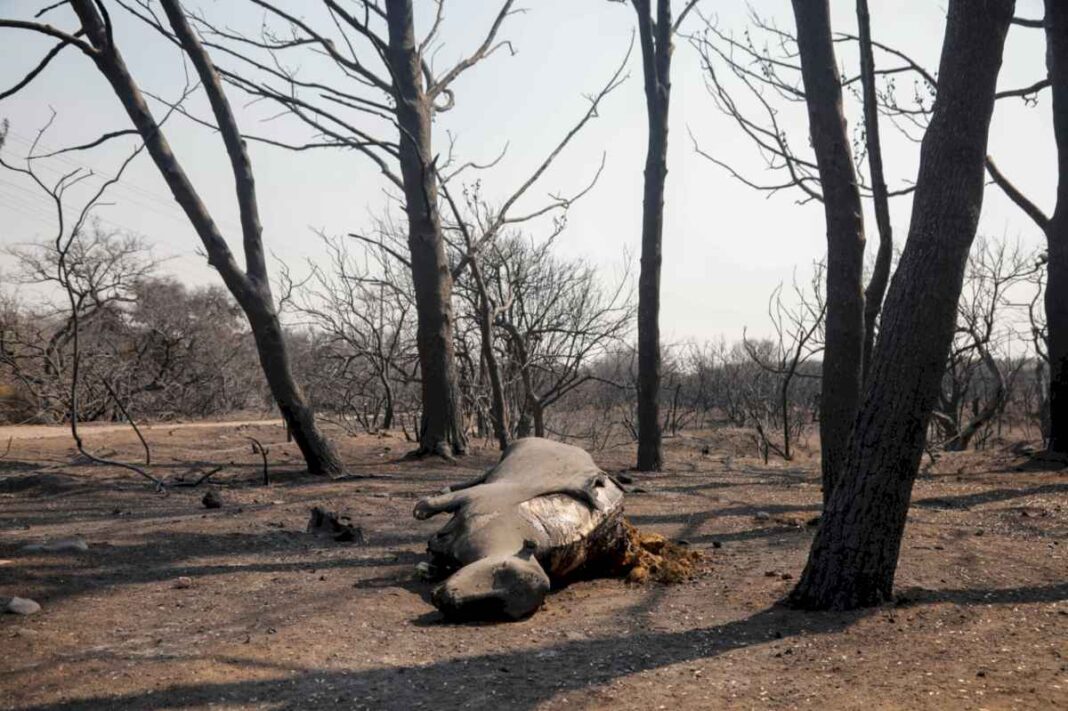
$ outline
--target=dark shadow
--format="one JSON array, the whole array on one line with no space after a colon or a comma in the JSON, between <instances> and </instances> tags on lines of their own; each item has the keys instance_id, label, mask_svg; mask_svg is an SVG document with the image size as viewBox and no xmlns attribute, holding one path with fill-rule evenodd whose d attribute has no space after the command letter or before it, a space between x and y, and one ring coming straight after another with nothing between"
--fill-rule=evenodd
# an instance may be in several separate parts
<instances>
[{"instance_id":1,"label":"dark shadow","mask_svg":"<svg viewBox=\"0 0 1068 711\"><path fill-rule=\"evenodd\" d=\"M1046 452L1037 452L1024 461L1012 467L1012 471L1019 472L1036 472L1061 471L1068 467L1068 458L1062 454Z\"/></svg>"},{"instance_id":2,"label":"dark shadow","mask_svg":"<svg viewBox=\"0 0 1068 711\"><path fill-rule=\"evenodd\" d=\"M41 462L33 462L10 459L4 459L0 461L0 470L4 475L13 474L18 472L35 471L41 469ZM0 491L19 491L18 483L11 481L21 477L5 477L0 478Z\"/></svg>"},{"instance_id":3,"label":"dark shadow","mask_svg":"<svg viewBox=\"0 0 1068 711\"><path fill-rule=\"evenodd\" d=\"M959 496L944 496L927 498L914 501L913 505L923 508L942 509L969 509L974 506L1030 496L1050 494L1068 493L1068 483L1062 484L1050 484L1026 488L1006 488L983 491Z\"/></svg>"},{"instance_id":4,"label":"dark shadow","mask_svg":"<svg viewBox=\"0 0 1068 711\"><path fill-rule=\"evenodd\" d=\"M738 482L728 482L717 481L713 482L706 482L699 484L659 487L655 491L659 492L678 493L687 493L696 494L708 490L712 490L739 486ZM636 483L631 486L641 486L641 483Z\"/></svg>"},{"instance_id":5,"label":"dark shadow","mask_svg":"<svg viewBox=\"0 0 1068 711\"><path fill-rule=\"evenodd\" d=\"M736 621L686 632L656 632L570 641L546 647L485 654L405 667L384 667L363 671L345 672L311 669L283 678L183 685L120 696L103 696L25 707L32 711L69 711L94 708L123 709L175 709L205 705L225 699L228 704L239 705L272 698L288 706L297 707L310 698L321 698L325 692L343 708L358 704L381 709L409 709L427 703L436 708L507 709L517 711L535 708L562 693L603 685L622 677L683 662L714 658L729 651L801 635L832 633L846 629L869 612L807 614L773 608ZM432 624L435 613L431 613L420 624Z\"/></svg>"},{"instance_id":6,"label":"dark shadow","mask_svg":"<svg viewBox=\"0 0 1068 711\"><path fill-rule=\"evenodd\" d=\"M63 566L65 573L62 577L39 578L33 582L34 598L43 603L126 585L171 581L181 576L194 579L219 575L255 573L294 573L340 569L404 566L407 573L423 556L410 550L390 550L374 540L368 546L325 541L296 530L271 529L258 533L157 533L147 542L134 545L91 544L88 551L77 553L21 553L15 545L0 547L4 557L31 558L19 566L0 567L0 585L12 585L27 574ZM188 558L255 556L255 561L212 564L189 564ZM306 557L323 550L334 552L336 557ZM384 536L390 539L422 539L416 533L403 536ZM290 560L278 561L280 553ZM300 555L302 560L291 560L294 555Z\"/></svg>"},{"instance_id":7,"label":"dark shadow","mask_svg":"<svg viewBox=\"0 0 1068 711\"><path fill-rule=\"evenodd\" d=\"M118 696L99 696L24 707L28 711L73 711L77 709L181 709L224 701L230 705L254 704L270 698L288 707L300 707L310 699L327 697L343 708L360 705L386 709L409 709L418 704L442 708L503 709L522 711L540 706L560 694L605 685L619 678L680 663L711 659L734 650L779 641L786 645L797 636L839 633L878 609L843 613L804 613L773 607L741 619L710 627L680 632L654 632L562 642L551 646L460 657L422 665L381 667L362 671L335 671L307 668L281 678L181 685ZM938 603L985 604L1044 603L1068 599L1068 582L1049 585L1002 589L935 590L915 589L904 591L899 606ZM416 622L422 626L440 624L439 612L429 612ZM255 668L256 661L228 660Z\"/></svg>"},{"instance_id":8,"label":"dark shadow","mask_svg":"<svg viewBox=\"0 0 1068 711\"><path fill-rule=\"evenodd\" d=\"M799 512L818 512L822 510L822 505L818 503L802 504L778 504L769 503L763 504L735 506L718 510L715 515L722 517L729 516L747 516L754 517L759 513L767 513L772 515Z\"/></svg>"},{"instance_id":9,"label":"dark shadow","mask_svg":"<svg viewBox=\"0 0 1068 711\"><path fill-rule=\"evenodd\" d=\"M754 505L747 504L730 506L703 511L678 512L665 514L639 514L626 517L635 525L646 526L669 524L690 524L695 519L699 518L704 521L726 517L749 517L754 518L760 513L766 513L773 517L777 515L790 513L819 512L822 508L819 503L803 504L777 504L770 503ZM770 518L768 523L775 523L775 518Z\"/></svg>"},{"instance_id":10,"label":"dark shadow","mask_svg":"<svg viewBox=\"0 0 1068 711\"><path fill-rule=\"evenodd\" d=\"M703 534L685 539L692 544L732 543L757 540L782 536L795 536L800 541L808 538L801 535L807 531L814 532L815 528L804 528L796 526L771 526L773 527L758 528L732 532Z\"/></svg>"},{"instance_id":11,"label":"dark shadow","mask_svg":"<svg viewBox=\"0 0 1068 711\"><path fill-rule=\"evenodd\" d=\"M1068 581L1046 585L1004 588L946 589L929 589L914 587L903 590L897 597L897 606L915 606L932 603L947 602L962 605L987 604L1035 604L1060 602L1068 599Z\"/></svg>"}]
</instances>

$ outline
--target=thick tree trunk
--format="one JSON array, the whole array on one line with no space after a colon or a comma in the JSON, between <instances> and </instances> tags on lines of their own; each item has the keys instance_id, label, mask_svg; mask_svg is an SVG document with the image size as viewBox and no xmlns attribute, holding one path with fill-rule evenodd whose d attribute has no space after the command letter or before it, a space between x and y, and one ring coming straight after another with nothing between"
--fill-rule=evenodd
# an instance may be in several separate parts
<instances>
[{"instance_id":1,"label":"thick tree trunk","mask_svg":"<svg viewBox=\"0 0 1068 711\"><path fill-rule=\"evenodd\" d=\"M1048 353L1051 368L1049 390L1050 424L1048 447L1050 451L1068 454L1068 8L1062 0L1046 0L1047 65L1052 85L1053 122L1057 148L1058 182L1056 208L1046 230L1048 249L1047 279L1045 301L1048 335Z\"/></svg>"},{"instance_id":2,"label":"thick tree trunk","mask_svg":"<svg viewBox=\"0 0 1068 711\"><path fill-rule=\"evenodd\" d=\"M809 609L849 609L878 604L890 598L913 484L924 447L925 434L951 343L965 267L981 209L984 184L984 157L1004 42L1014 9L1014 0L950 0L939 74L939 91L924 139L908 240L887 297L880 334L873 357L871 376L843 467L840 483L831 494L801 579L788 600L793 606Z\"/></svg>"},{"instance_id":3,"label":"thick tree trunk","mask_svg":"<svg viewBox=\"0 0 1068 711\"><path fill-rule=\"evenodd\" d=\"M426 95L414 31L412 0L387 0L386 7L389 35L389 60L395 88L396 115L400 131L399 154L408 223L408 237L417 313L417 346L420 363L422 394L422 417L419 434L420 454L461 454L467 449L460 408L460 394L457 381L453 340L452 279L446 256L438 206L437 181L431 150L431 106Z\"/></svg>"},{"instance_id":4,"label":"thick tree trunk","mask_svg":"<svg viewBox=\"0 0 1068 711\"><path fill-rule=\"evenodd\" d=\"M648 125L648 141L644 177L642 245L640 264L638 318L638 371L637 394L638 437L637 470L642 471L659 471L663 464L662 437L659 410L660 370L661 365L659 320L664 196L667 168L668 116L670 93L670 72L672 23L670 0L657 0L657 21L652 20L649 0L633 0L637 13L642 54Z\"/></svg>"},{"instance_id":5,"label":"thick tree trunk","mask_svg":"<svg viewBox=\"0 0 1068 711\"><path fill-rule=\"evenodd\" d=\"M238 266L218 228L175 156L117 48L111 41L108 31L94 3L89 0L74 0L72 4L90 41L99 52L93 58L122 103L162 176L204 244L210 264L217 270L248 318L269 387L312 473L341 473L342 465L329 442L317 427L313 411L293 377L283 332L275 311L264 259L254 182L249 160L220 81L206 52L191 29L177 0L164 0L163 8L178 40L196 68L207 93L229 155L235 179L241 218L246 265L245 272Z\"/></svg>"},{"instance_id":6,"label":"thick tree trunk","mask_svg":"<svg viewBox=\"0 0 1068 711\"><path fill-rule=\"evenodd\" d=\"M862 387L867 380L875 339L876 325L889 279L893 246L892 228L889 213L889 197L883 168L875 78L875 69L870 27L870 16L867 0L857 0L858 31L866 144L866 150L870 170L874 205L879 238L878 250L870 279L864 294L864 339L862 369Z\"/></svg>"},{"instance_id":7,"label":"thick tree trunk","mask_svg":"<svg viewBox=\"0 0 1068 711\"><path fill-rule=\"evenodd\" d=\"M827 238L825 346L821 381L820 428L824 504L836 485L859 401L864 335L863 258L864 246L863 214L842 104L842 94L830 24L828 0L793 0L798 45L812 140L820 176L826 222Z\"/></svg>"}]
</instances>

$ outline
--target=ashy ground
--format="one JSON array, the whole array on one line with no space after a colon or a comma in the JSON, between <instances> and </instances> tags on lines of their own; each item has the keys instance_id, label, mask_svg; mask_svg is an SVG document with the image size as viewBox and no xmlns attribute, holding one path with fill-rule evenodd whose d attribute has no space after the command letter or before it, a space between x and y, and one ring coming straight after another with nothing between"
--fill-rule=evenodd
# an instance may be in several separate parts
<instances>
[{"instance_id":1,"label":"ashy ground","mask_svg":"<svg viewBox=\"0 0 1068 711\"><path fill-rule=\"evenodd\" d=\"M901 598L895 605L849 614L801 614L775 607L803 566L820 497L816 469L811 462L765 465L744 455L752 449L743 433L721 432L670 439L665 474L635 477L626 504L631 521L708 553L710 568L693 581L671 586L631 585L617 579L581 582L555 593L533 618L513 624L446 624L427 601L428 587L414 576L428 537L443 521L416 522L410 515L416 499L493 463L493 449L479 450L459 463L398 461L410 446L398 437L337 437L353 478L334 481L302 475L297 452L273 422L149 427L155 473L190 479L219 464L226 467L203 485L160 495L131 473L78 461L62 429L0 429L0 452L15 437L0 465L0 596L32 597L43 607L35 616L0 615L0 709L92 709L585 709L851 708L1068 709L1068 474L1030 469L1007 451L946 455L917 483L897 580ZM311 506L347 510L367 534L364 545L317 540L304 532ZM123 428L86 428L92 449L134 462L141 453L136 439ZM27 552L24 545L75 536L89 543L85 552ZM618 473L632 462L631 450L595 453L604 469ZM260 457L251 451L249 435L265 443L273 483L263 487ZM200 501L209 486L221 495L223 507L207 511Z\"/></svg>"}]
</instances>

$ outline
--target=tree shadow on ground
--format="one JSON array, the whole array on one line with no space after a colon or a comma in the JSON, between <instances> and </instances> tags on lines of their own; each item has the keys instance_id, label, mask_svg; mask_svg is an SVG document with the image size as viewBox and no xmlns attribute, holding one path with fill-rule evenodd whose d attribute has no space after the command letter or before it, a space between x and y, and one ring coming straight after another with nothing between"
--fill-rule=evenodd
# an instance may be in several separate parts
<instances>
[{"instance_id":1,"label":"tree shadow on ground","mask_svg":"<svg viewBox=\"0 0 1068 711\"><path fill-rule=\"evenodd\" d=\"M1068 600L1068 581L1043 585L1037 585L1008 588L931 589L916 587L907 588L898 593L896 605L906 607L943 602L961 605L992 604L1038 604L1059 602Z\"/></svg>"},{"instance_id":2,"label":"tree shadow on ground","mask_svg":"<svg viewBox=\"0 0 1068 711\"><path fill-rule=\"evenodd\" d=\"M913 501L913 505L921 508L944 509L969 509L975 506L1030 496L1036 496L1052 494L1068 493L1068 483L1061 484L1057 483L1024 488L1005 488L990 490L955 496L943 496L926 498Z\"/></svg>"},{"instance_id":3,"label":"tree shadow on ground","mask_svg":"<svg viewBox=\"0 0 1068 711\"><path fill-rule=\"evenodd\" d=\"M275 702L287 707L408 709L429 703L437 708L455 708L528 710L552 700L557 695L599 687L620 678L681 663L712 659L734 650L802 636L839 633L881 608L853 612L807 613L772 607L742 619L708 627L678 632L654 632L568 641L545 647L519 649L451 659L431 663L347 671L306 668L280 678L182 685L117 696L104 695L24 707L29 711L70 711L94 708L142 710L187 708L222 702L233 705ZM975 604L1047 603L1068 599L1068 582L1002 589L927 590L915 588L905 591L898 605L915 606L934 603ZM256 668L258 661L229 659L228 663Z\"/></svg>"},{"instance_id":4,"label":"tree shadow on ground","mask_svg":"<svg viewBox=\"0 0 1068 711\"><path fill-rule=\"evenodd\" d=\"M393 549L397 545L410 545L423 538L415 533L389 535L389 540L373 541L371 545L353 545L321 540L299 531L278 529L252 533L202 533L188 532L154 533L149 541L127 545L91 544L88 551L80 553L36 553L24 566L0 568L0 584L12 586L19 583L32 585L35 599L47 604L64 599L130 585L173 581L182 576L194 579L248 573L297 573L314 569L318 571L415 565L423 557L415 551ZM200 562L203 557L223 558L221 562ZM16 549L4 555L27 556ZM333 557L319 557L322 552L332 553ZM65 574L58 578L53 574L62 569ZM253 561L236 559L253 555Z\"/></svg>"},{"instance_id":5,"label":"tree shadow on ground","mask_svg":"<svg viewBox=\"0 0 1068 711\"><path fill-rule=\"evenodd\" d=\"M34 711L67 711L91 708L128 709L173 709L204 705L223 700L228 704L239 705L270 700L294 707L310 707L408 709L429 703L436 708L531 709L562 693L596 687L628 675L680 663L713 658L733 650L799 635L833 633L847 628L868 612L803 614L772 608L739 620L705 628L680 632L656 632L570 641L547 647L500 652L403 667L386 667L356 671L310 669L282 678L184 685L142 693L79 699L27 707Z\"/></svg>"}]
</instances>

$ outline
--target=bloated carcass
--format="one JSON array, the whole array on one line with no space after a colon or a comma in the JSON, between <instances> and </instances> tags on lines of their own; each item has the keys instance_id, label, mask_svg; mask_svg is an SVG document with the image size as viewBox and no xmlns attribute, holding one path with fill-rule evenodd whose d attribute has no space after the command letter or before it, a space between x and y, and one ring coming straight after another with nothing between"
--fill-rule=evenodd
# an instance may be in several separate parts
<instances>
[{"instance_id":1,"label":"bloated carcass","mask_svg":"<svg viewBox=\"0 0 1068 711\"><path fill-rule=\"evenodd\" d=\"M433 591L432 601L447 617L461 619L520 619L539 609L551 585L579 577L611 572L627 544L623 516L623 491L617 483L597 467L590 455L578 447L539 438L524 438L509 446L498 463L475 480L450 487L443 494L420 500L413 513L420 520L445 512L453 516L428 542L430 574L438 579L445 578Z\"/></svg>"}]
</instances>

